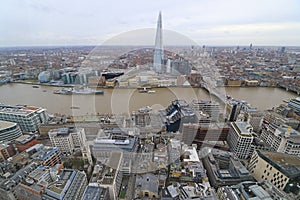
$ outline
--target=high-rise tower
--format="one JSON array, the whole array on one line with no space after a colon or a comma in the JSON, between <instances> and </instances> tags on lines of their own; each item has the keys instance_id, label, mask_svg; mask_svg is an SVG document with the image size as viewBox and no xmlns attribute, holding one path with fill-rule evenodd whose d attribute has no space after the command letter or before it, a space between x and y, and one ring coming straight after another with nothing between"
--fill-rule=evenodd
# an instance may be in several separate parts
<instances>
[{"instance_id":1,"label":"high-rise tower","mask_svg":"<svg viewBox=\"0 0 300 200\"><path fill-rule=\"evenodd\" d=\"M155 42L154 58L153 63L153 70L159 73L163 72L162 71L163 55L162 32L162 20L161 11L159 14L157 25L156 37Z\"/></svg>"}]
</instances>

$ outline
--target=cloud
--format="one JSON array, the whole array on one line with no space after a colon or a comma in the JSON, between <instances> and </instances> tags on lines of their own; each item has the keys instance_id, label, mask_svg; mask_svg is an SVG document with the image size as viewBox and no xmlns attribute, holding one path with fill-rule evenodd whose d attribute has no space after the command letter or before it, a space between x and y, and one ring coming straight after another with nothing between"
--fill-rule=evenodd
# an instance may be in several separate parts
<instances>
[{"instance_id":1,"label":"cloud","mask_svg":"<svg viewBox=\"0 0 300 200\"><path fill-rule=\"evenodd\" d=\"M67 40L72 46L72 42L81 43L90 42L97 42L99 38L107 38L108 35L117 35L120 33L142 28L155 28L159 10L162 10L163 16L163 28L179 32L186 35L199 42L205 42L213 43L238 45L240 42L253 41L258 41L262 42L265 38L267 43L278 43L279 39L282 43L300 45L299 35L300 7L300 2L296 0L248 0L243 1L237 0L229 0L225 1L221 0L166 0L162 1L158 0L149 1L129 0L125 1L121 0L89 0L85 1L73 0L26 0L22 1L12 0L2 2L0 9L0 45L18 45L34 43L35 44L43 44L47 41L53 40L53 43L61 43L65 45ZM41 32L47 33L51 33L51 37L46 34L37 37ZM58 39L66 36L66 40Z\"/></svg>"}]
</instances>

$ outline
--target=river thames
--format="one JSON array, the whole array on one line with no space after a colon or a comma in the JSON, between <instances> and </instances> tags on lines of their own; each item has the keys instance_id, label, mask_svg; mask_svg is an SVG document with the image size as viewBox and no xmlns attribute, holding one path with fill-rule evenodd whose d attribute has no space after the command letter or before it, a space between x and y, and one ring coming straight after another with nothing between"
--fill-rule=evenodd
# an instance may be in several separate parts
<instances>
[{"instance_id":1,"label":"river thames","mask_svg":"<svg viewBox=\"0 0 300 200\"><path fill-rule=\"evenodd\" d=\"M59 89L58 87L43 86L39 86L39 88L33 88L32 85L15 83L13 84L0 85L0 103L12 105L23 104L44 107L51 113L57 113L71 115L100 114L126 114L145 106L150 106L155 109L161 109L167 106L173 99L184 99L188 102L194 99L211 100L211 97L208 92L201 88L155 88L155 93L151 94L139 93L137 89L101 89L104 91L104 95L64 95L54 94L53 91ZM232 87L228 88L219 88L222 90L233 98L246 101L260 110L265 110L279 105L285 100L297 97L297 95L278 88L255 87L249 88Z\"/></svg>"}]
</instances>

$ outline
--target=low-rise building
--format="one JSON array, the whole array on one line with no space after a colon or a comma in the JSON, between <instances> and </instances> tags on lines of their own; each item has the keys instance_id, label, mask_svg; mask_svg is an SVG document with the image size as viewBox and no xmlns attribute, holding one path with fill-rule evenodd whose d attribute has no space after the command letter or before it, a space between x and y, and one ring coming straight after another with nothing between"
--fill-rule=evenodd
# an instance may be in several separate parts
<instances>
[{"instance_id":1,"label":"low-rise building","mask_svg":"<svg viewBox=\"0 0 300 200\"><path fill-rule=\"evenodd\" d=\"M139 174L136 176L136 180L135 187L136 196L142 198L142 197L151 198L160 198L159 191L158 192L159 181L157 176L156 175L149 173L145 173L147 174Z\"/></svg>"},{"instance_id":2,"label":"low-rise building","mask_svg":"<svg viewBox=\"0 0 300 200\"><path fill-rule=\"evenodd\" d=\"M29 148L37 144L38 142L37 138L33 135L23 135L19 137L14 141L14 143L15 145L18 150L19 154L20 153Z\"/></svg>"},{"instance_id":3,"label":"low-rise building","mask_svg":"<svg viewBox=\"0 0 300 200\"><path fill-rule=\"evenodd\" d=\"M0 162L3 162L9 158L15 155L16 153L15 149L12 144L12 143L11 143L4 142L0 143Z\"/></svg>"}]
</instances>

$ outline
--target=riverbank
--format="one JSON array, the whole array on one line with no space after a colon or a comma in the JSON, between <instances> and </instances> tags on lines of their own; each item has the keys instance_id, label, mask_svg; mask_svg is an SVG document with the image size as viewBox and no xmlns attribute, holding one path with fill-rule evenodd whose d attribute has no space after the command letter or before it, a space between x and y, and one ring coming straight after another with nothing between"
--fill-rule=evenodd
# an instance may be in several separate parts
<instances>
[{"instance_id":1,"label":"riverbank","mask_svg":"<svg viewBox=\"0 0 300 200\"><path fill-rule=\"evenodd\" d=\"M204 88L200 86L148 86L142 87L144 86L134 87L118 87L100 86L89 86L90 88L107 89L134 89L147 88L151 89L166 88ZM37 82L19 81L13 81L15 82L10 82L5 84L15 84L13 83L22 84L37 85L41 86L58 87L62 88L63 87L75 87L80 85L70 84L59 85L42 83ZM300 91L298 91L290 90L280 86L258 86L252 87L254 86L219 86L216 88L276 88L281 89L294 94L300 95Z\"/></svg>"}]
</instances>

